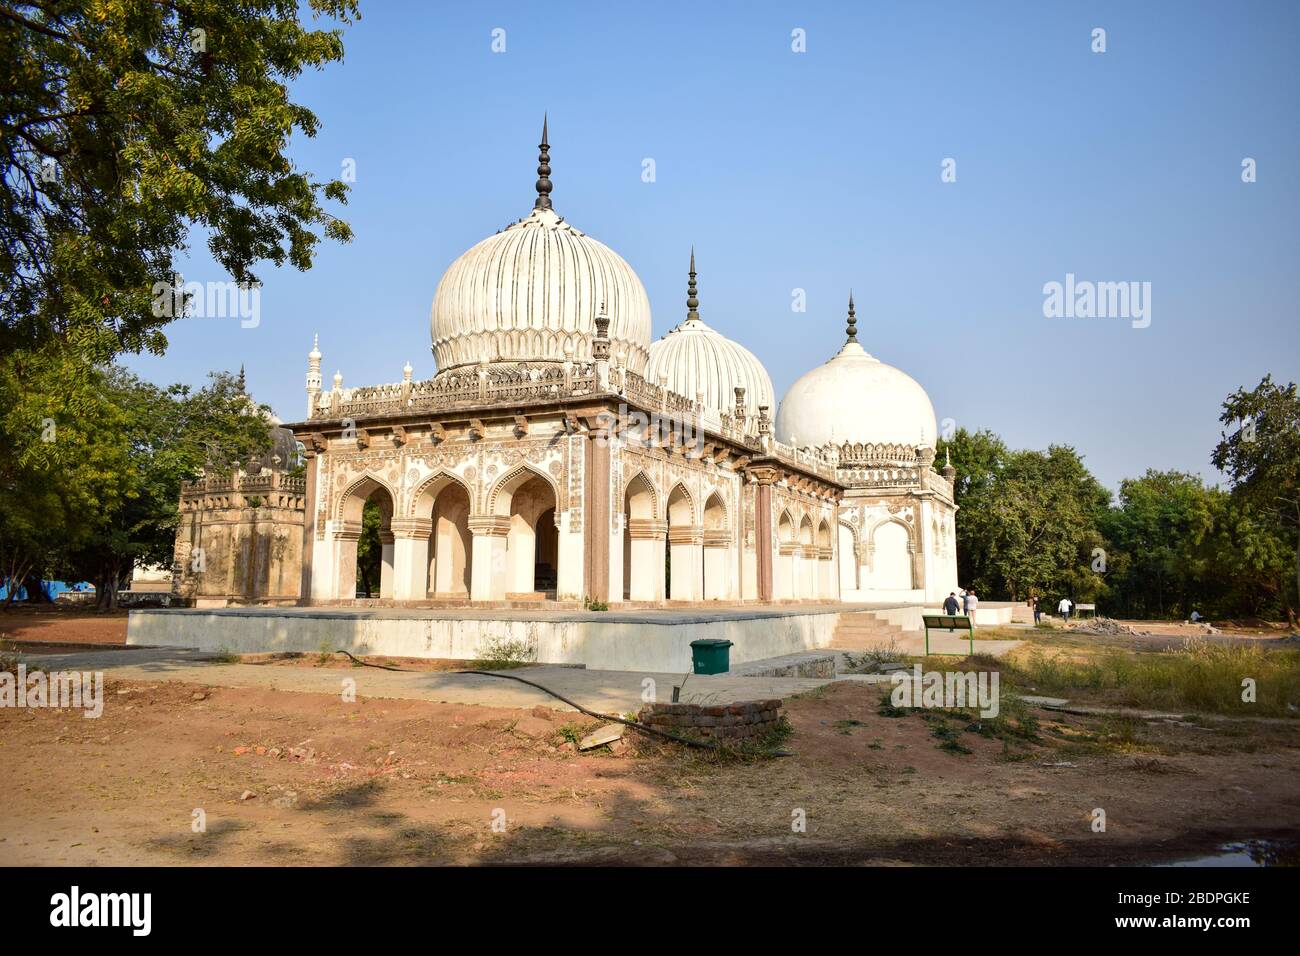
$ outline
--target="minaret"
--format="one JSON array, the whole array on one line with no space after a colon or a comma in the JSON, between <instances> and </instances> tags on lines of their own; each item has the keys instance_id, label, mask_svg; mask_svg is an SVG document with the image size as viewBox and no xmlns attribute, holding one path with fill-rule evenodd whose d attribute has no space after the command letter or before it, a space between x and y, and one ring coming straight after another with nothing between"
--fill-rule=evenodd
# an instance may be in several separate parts
<instances>
[{"instance_id":1,"label":"minaret","mask_svg":"<svg viewBox=\"0 0 1300 956\"><path fill-rule=\"evenodd\" d=\"M697 285L696 279L697 275L695 261L695 253L692 245L690 259L687 304L688 308L687 321L693 320L699 321Z\"/></svg>"},{"instance_id":2,"label":"minaret","mask_svg":"<svg viewBox=\"0 0 1300 956\"><path fill-rule=\"evenodd\" d=\"M856 315L852 291L850 289L848 304L848 319L846 328L847 342L857 343Z\"/></svg>"},{"instance_id":3,"label":"minaret","mask_svg":"<svg viewBox=\"0 0 1300 956\"><path fill-rule=\"evenodd\" d=\"M314 335L313 349L309 354L309 366L306 378L307 406L307 418L311 417L316 408L317 401L322 389L321 364L322 355L318 347L318 335Z\"/></svg>"},{"instance_id":4,"label":"minaret","mask_svg":"<svg viewBox=\"0 0 1300 956\"><path fill-rule=\"evenodd\" d=\"M955 468L951 465L950 450L946 445L945 450L945 465L942 471L943 476L951 482L955 477Z\"/></svg>"},{"instance_id":5,"label":"minaret","mask_svg":"<svg viewBox=\"0 0 1300 956\"><path fill-rule=\"evenodd\" d=\"M551 168L549 164L549 149L547 127L547 118L545 113L541 141L539 145L539 164L537 169L538 177L536 184L537 198L534 206L535 210L552 210L550 195L552 188L550 178Z\"/></svg>"}]
</instances>

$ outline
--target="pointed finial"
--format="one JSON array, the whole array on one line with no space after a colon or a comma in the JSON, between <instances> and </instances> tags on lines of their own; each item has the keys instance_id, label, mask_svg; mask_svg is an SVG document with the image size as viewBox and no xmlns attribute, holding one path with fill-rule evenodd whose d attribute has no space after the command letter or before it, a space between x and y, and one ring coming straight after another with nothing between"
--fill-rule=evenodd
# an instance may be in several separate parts
<instances>
[{"instance_id":1,"label":"pointed finial","mask_svg":"<svg viewBox=\"0 0 1300 956\"><path fill-rule=\"evenodd\" d=\"M857 342L856 316L853 295L850 289L848 305L848 321L846 329L847 337L847 342Z\"/></svg>"},{"instance_id":2,"label":"pointed finial","mask_svg":"<svg viewBox=\"0 0 1300 956\"><path fill-rule=\"evenodd\" d=\"M692 245L690 259L687 302L688 310L688 320L699 320L696 276L697 278L694 249Z\"/></svg>"},{"instance_id":3,"label":"pointed finial","mask_svg":"<svg viewBox=\"0 0 1300 956\"><path fill-rule=\"evenodd\" d=\"M238 387L240 394L246 394L246 381L244 364L241 363L238 379Z\"/></svg>"},{"instance_id":4,"label":"pointed finial","mask_svg":"<svg viewBox=\"0 0 1300 956\"><path fill-rule=\"evenodd\" d=\"M319 360L322 356L319 350L319 338L318 333L314 335L312 351L309 354L309 359L315 360Z\"/></svg>"},{"instance_id":5,"label":"pointed finial","mask_svg":"<svg viewBox=\"0 0 1300 956\"><path fill-rule=\"evenodd\" d=\"M538 179L536 183L537 197L534 208L551 210L552 206L550 196L552 185L550 178L551 168L549 164L548 123L546 114L544 114L543 132L539 149Z\"/></svg>"}]
</instances>

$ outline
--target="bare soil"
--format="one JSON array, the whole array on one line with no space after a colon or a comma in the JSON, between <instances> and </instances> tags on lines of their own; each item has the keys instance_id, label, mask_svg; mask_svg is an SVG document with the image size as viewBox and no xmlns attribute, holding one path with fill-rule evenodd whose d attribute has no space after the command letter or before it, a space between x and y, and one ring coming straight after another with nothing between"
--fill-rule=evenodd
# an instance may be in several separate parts
<instances>
[{"instance_id":1,"label":"bare soil","mask_svg":"<svg viewBox=\"0 0 1300 956\"><path fill-rule=\"evenodd\" d=\"M99 612L90 609L48 606L17 606L0 612L0 641L65 645L70 648L82 645L92 645L105 649L110 645L125 646L128 615L126 610ZM40 649L49 652L51 648Z\"/></svg>"},{"instance_id":2,"label":"bare soil","mask_svg":"<svg viewBox=\"0 0 1300 956\"><path fill-rule=\"evenodd\" d=\"M664 863L1106 864L1160 859L1207 850L1220 840L1294 831L1300 823L1300 728L1281 723L1111 725L1084 717L1042 715L1039 743L1013 748L971 732L959 735L968 754L941 750L932 722L915 713L893 719L880 713L882 688L845 682L788 702L790 758L728 759L649 744L578 754L564 739L596 725L569 711L507 709L376 699L344 704L337 695L113 681L102 718L87 720L76 711L0 709L0 764L9 769L6 799L0 807L0 865ZM1106 833L1091 829L1094 808L1106 810Z\"/></svg>"}]
</instances>

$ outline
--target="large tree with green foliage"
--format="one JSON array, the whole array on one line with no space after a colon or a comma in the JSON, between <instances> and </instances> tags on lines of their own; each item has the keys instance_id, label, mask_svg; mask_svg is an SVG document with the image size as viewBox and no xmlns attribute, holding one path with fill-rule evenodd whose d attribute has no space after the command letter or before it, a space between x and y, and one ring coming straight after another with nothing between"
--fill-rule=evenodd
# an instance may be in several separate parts
<instances>
[{"instance_id":1,"label":"large tree with green foliage","mask_svg":"<svg viewBox=\"0 0 1300 956\"><path fill-rule=\"evenodd\" d=\"M80 547L67 551L63 561L66 573L75 579L95 582L99 606L109 608L115 605L116 591L135 567L171 563L178 515L177 505L182 481L194 478L203 469L228 469L269 448L269 408L254 406L235 377L227 373L213 373L209 385L197 390L179 384L161 389L121 369L113 369L106 378L106 395L120 414L118 426L127 461L118 476L123 495L120 506L106 513L102 522Z\"/></svg>"},{"instance_id":2,"label":"large tree with green foliage","mask_svg":"<svg viewBox=\"0 0 1300 956\"><path fill-rule=\"evenodd\" d=\"M191 227L201 227L215 260L239 283L254 284L259 261L309 268L320 233L346 241L350 228L322 208L323 199L346 200L345 183L320 180L296 168L285 153L295 130L312 137L320 125L313 113L290 99L287 84L307 68L320 68L344 56L340 29L310 29L301 22L299 0L0 0L0 141L6 168L0 190L0 352L70 346L97 365L119 353L166 348L162 328L178 310L168 296L160 303L154 284L170 282ZM346 24L358 16L356 0L308 0L310 11Z\"/></svg>"},{"instance_id":3,"label":"large tree with green foliage","mask_svg":"<svg viewBox=\"0 0 1300 956\"><path fill-rule=\"evenodd\" d=\"M1161 472L1149 469L1143 477L1121 481L1118 504L1105 517L1103 524L1108 549L1107 596L1112 606L1136 617L1163 617L1172 611L1187 617L1196 602L1206 600L1200 586L1203 543L1212 530L1217 509L1212 489L1207 489L1199 477L1175 471Z\"/></svg>"},{"instance_id":4,"label":"large tree with green foliage","mask_svg":"<svg viewBox=\"0 0 1300 956\"><path fill-rule=\"evenodd\" d=\"M125 416L107 395L105 375L58 350L0 355L0 577L9 588L7 603L24 584L33 595L39 592L36 584L46 570L56 566L69 551L83 546L101 530L108 516L121 507L129 492L120 480L127 467L126 448L120 437Z\"/></svg>"},{"instance_id":5,"label":"large tree with green foliage","mask_svg":"<svg viewBox=\"0 0 1300 956\"><path fill-rule=\"evenodd\" d=\"M1271 515L1290 537L1295 557L1296 588L1300 595L1300 397L1295 382L1283 386L1272 381L1271 375L1266 375L1254 390L1239 389L1225 400L1220 420L1225 428L1212 456L1212 464L1229 475L1233 493L1249 504L1259 515Z\"/></svg>"},{"instance_id":6,"label":"large tree with green foliage","mask_svg":"<svg viewBox=\"0 0 1300 956\"><path fill-rule=\"evenodd\" d=\"M15 588L51 575L95 582L101 606L112 607L117 589L137 565L171 562L180 484L207 467L225 468L269 447L268 409L254 405L231 374L214 374L208 386L195 390L186 386L156 387L120 369L99 370L72 359L60 349L34 353L23 352L0 359L0 575Z\"/></svg>"}]
</instances>

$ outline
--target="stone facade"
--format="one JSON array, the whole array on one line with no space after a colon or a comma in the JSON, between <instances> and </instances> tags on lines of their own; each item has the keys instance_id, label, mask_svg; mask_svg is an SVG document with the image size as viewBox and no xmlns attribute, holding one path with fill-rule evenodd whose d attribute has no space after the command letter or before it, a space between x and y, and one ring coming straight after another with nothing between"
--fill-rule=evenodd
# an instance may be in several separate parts
<instances>
[{"instance_id":1,"label":"stone facade","mask_svg":"<svg viewBox=\"0 0 1300 956\"><path fill-rule=\"evenodd\" d=\"M230 604L296 604L300 593L305 493L305 480L289 474L277 464L270 469L251 462L249 469L235 468L229 475L213 474L183 484L179 506L180 516L174 553L173 593L199 606L222 606Z\"/></svg>"}]
</instances>

